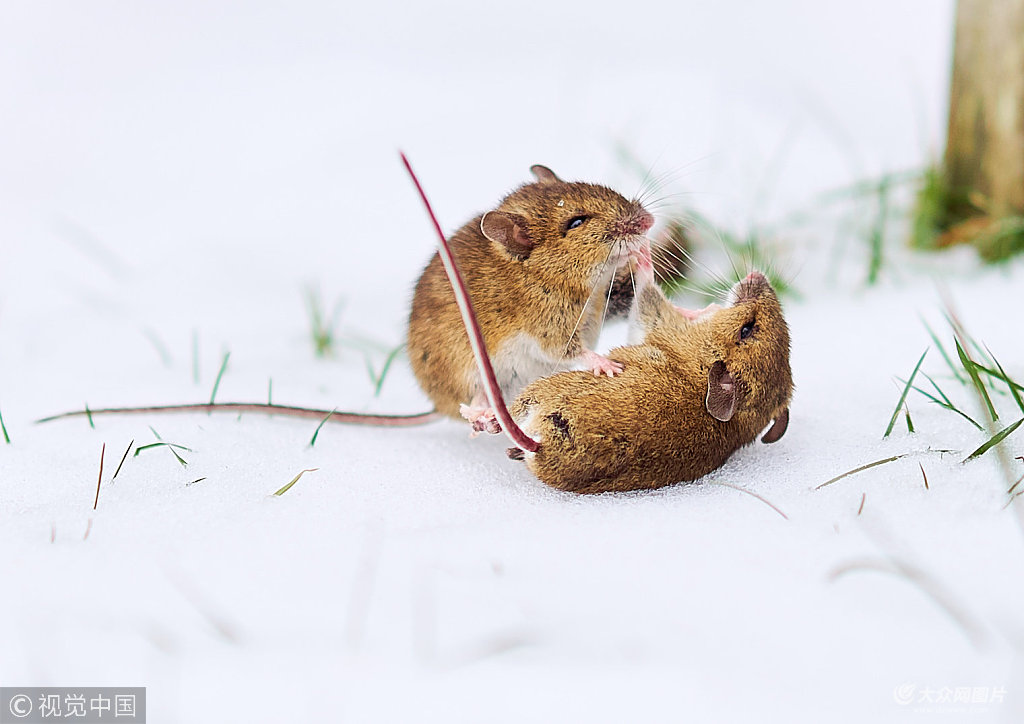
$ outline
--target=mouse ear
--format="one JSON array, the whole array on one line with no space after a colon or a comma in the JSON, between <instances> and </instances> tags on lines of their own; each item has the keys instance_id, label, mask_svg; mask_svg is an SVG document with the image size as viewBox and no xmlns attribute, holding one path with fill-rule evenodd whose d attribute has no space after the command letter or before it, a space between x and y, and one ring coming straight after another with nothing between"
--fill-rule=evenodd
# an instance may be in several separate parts
<instances>
[{"instance_id":1,"label":"mouse ear","mask_svg":"<svg viewBox=\"0 0 1024 724\"><path fill-rule=\"evenodd\" d=\"M481 231L487 239L503 246L509 253L519 258L526 258L532 250L534 245L527 231L526 220L517 214L495 211L485 213L480 222Z\"/></svg>"},{"instance_id":2,"label":"mouse ear","mask_svg":"<svg viewBox=\"0 0 1024 724\"><path fill-rule=\"evenodd\" d=\"M778 441L785 433L788 427L789 417L789 410L787 406L775 419L772 426L762 438L762 442L768 444Z\"/></svg>"},{"instance_id":3,"label":"mouse ear","mask_svg":"<svg viewBox=\"0 0 1024 724\"><path fill-rule=\"evenodd\" d=\"M561 182L561 179L549 168L543 165L537 164L531 166L530 170L538 182L545 183Z\"/></svg>"},{"instance_id":4,"label":"mouse ear","mask_svg":"<svg viewBox=\"0 0 1024 724\"><path fill-rule=\"evenodd\" d=\"M708 411L715 419L725 422L730 420L735 412L737 400L737 387L733 378L722 361L716 361L711 367L708 373L708 386L705 404Z\"/></svg>"}]
</instances>

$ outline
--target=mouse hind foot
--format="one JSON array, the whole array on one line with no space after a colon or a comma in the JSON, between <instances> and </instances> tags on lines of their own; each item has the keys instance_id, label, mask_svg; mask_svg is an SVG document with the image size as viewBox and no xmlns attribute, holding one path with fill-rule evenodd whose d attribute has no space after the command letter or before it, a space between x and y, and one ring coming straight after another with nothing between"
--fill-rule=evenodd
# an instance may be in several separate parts
<instances>
[{"instance_id":1,"label":"mouse hind foot","mask_svg":"<svg viewBox=\"0 0 1024 724\"><path fill-rule=\"evenodd\" d=\"M472 404L468 405L464 404L460 405L460 412L461 416L471 423L472 428L471 437L475 437L484 432L491 434L500 434L502 430L495 413L493 409L480 405L475 398Z\"/></svg>"}]
</instances>

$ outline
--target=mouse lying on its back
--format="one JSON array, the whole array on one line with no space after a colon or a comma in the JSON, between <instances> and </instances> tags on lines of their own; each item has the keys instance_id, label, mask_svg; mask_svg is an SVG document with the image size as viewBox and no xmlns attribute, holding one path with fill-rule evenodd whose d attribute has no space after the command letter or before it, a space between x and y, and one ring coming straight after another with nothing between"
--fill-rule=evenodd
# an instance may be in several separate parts
<instances>
[{"instance_id":1,"label":"mouse lying on its back","mask_svg":"<svg viewBox=\"0 0 1024 724\"><path fill-rule=\"evenodd\" d=\"M767 444L780 439L787 429L792 388L788 329L775 292L764 275L755 271L733 287L726 307L711 306L693 322L668 301L654 281L649 256L638 261L638 285L632 317L646 333L642 344L613 349L608 356L623 365L623 373L611 380L569 371L536 381L525 388L509 410L523 431L538 443L536 453L510 448L509 457L525 460L532 473L552 487L580 493L649 489L698 478L721 466L734 451L751 442L774 419L774 423L762 439Z\"/></svg>"},{"instance_id":2,"label":"mouse lying on its back","mask_svg":"<svg viewBox=\"0 0 1024 724\"><path fill-rule=\"evenodd\" d=\"M640 205L601 185L563 181L544 166L533 166L531 170L537 180L513 191L493 210L472 220L453 234L449 244L462 274L505 400L513 398L525 384L545 375L582 365L598 376L619 374L622 366L594 352L611 280L631 253L648 243L644 236L653 224L653 217ZM488 405L457 303L440 259L435 253L416 285L408 327L408 356L418 381L442 415L469 419L477 430L499 431Z\"/></svg>"}]
</instances>

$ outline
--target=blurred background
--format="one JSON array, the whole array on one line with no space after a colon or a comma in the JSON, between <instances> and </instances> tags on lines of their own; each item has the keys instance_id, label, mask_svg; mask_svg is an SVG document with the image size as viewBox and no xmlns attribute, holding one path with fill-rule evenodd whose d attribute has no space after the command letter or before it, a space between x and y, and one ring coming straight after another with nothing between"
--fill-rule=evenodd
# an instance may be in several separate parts
<instances>
[{"instance_id":1,"label":"blurred background","mask_svg":"<svg viewBox=\"0 0 1024 724\"><path fill-rule=\"evenodd\" d=\"M243 314L261 290L285 287L301 306L300 285L316 281L331 298L350 288L349 312L364 315L380 308L398 324L415 278L433 242L396 156L400 147L409 154L448 229L456 227L528 177L529 164L546 163L566 178L605 181L628 195L639 189L645 169L662 181L665 191L723 227L740 231L806 209L822 192L926 164L942 154L952 46L953 2L937 1L666 3L643 1L629 3L528 1L491 9L475 3L181 2L171 3L81 2L4 3L0 11L0 245L0 305L56 296L49 304L102 303L120 286L141 309L159 292L200 295ZM93 281L51 285L83 266L95 274ZM157 267L175 280L174 290L145 282Z\"/></svg>"}]
</instances>

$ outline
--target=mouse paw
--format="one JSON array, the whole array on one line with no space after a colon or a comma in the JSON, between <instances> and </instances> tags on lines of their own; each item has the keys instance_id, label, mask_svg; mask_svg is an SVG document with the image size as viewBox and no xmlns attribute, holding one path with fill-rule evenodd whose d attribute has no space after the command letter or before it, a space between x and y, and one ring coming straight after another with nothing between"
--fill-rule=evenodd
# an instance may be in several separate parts
<instances>
[{"instance_id":1,"label":"mouse paw","mask_svg":"<svg viewBox=\"0 0 1024 724\"><path fill-rule=\"evenodd\" d=\"M654 267L649 244L646 243L641 246L630 251L630 258L638 280L644 283L648 283L654 280Z\"/></svg>"},{"instance_id":2,"label":"mouse paw","mask_svg":"<svg viewBox=\"0 0 1024 724\"><path fill-rule=\"evenodd\" d=\"M581 362L592 371L595 376L601 376L603 373L609 377L613 377L623 371L623 365L620 363L589 350L585 350L581 357Z\"/></svg>"},{"instance_id":3,"label":"mouse paw","mask_svg":"<svg viewBox=\"0 0 1024 724\"><path fill-rule=\"evenodd\" d=\"M485 432L489 434L499 434L502 430L500 425L497 420L493 409L462 404L460 407L460 412L461 416L471 423L472 428L471 437L477 437L480 433Z\"/></svg>"}]
</instances>

